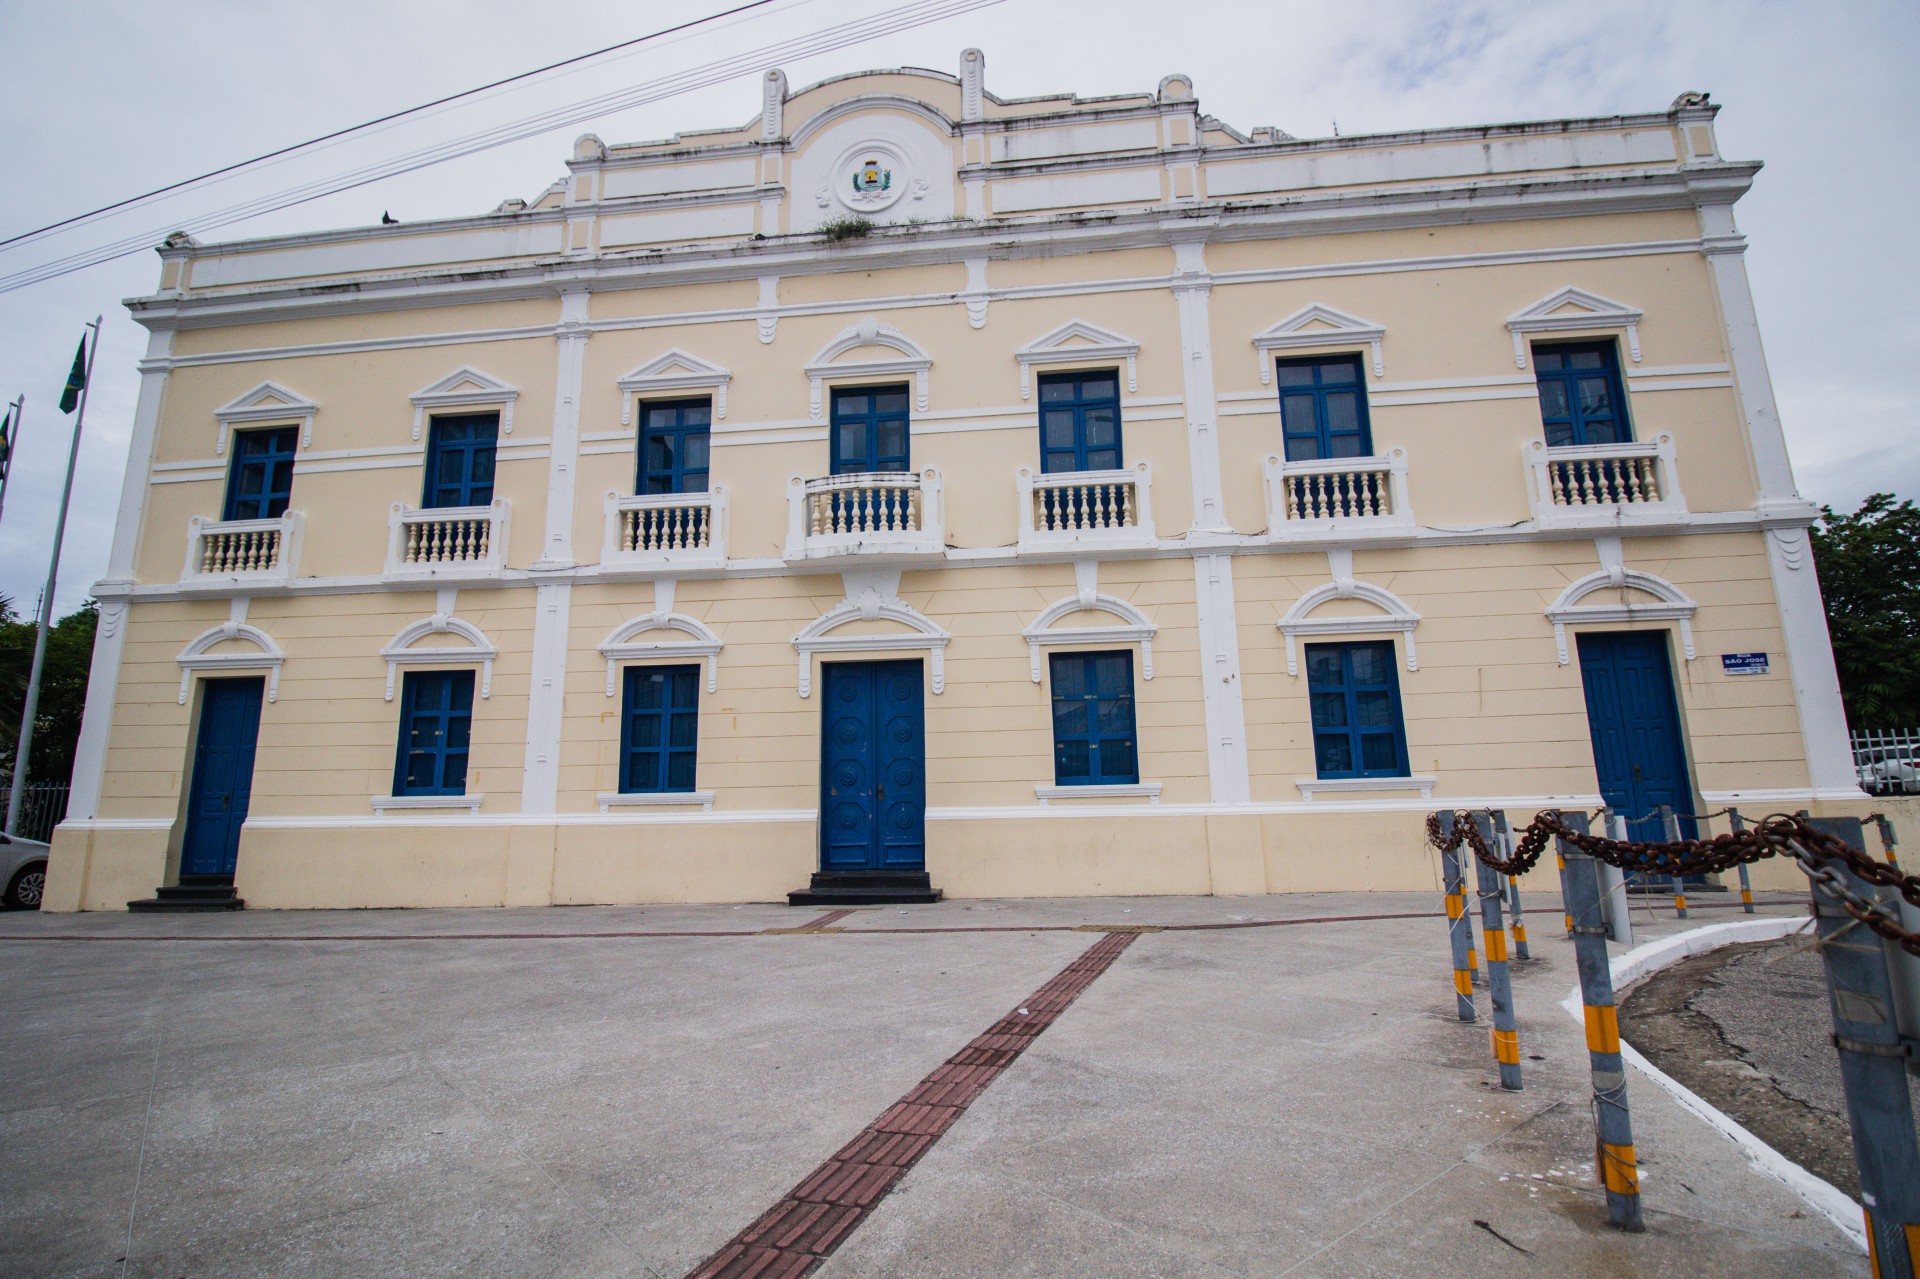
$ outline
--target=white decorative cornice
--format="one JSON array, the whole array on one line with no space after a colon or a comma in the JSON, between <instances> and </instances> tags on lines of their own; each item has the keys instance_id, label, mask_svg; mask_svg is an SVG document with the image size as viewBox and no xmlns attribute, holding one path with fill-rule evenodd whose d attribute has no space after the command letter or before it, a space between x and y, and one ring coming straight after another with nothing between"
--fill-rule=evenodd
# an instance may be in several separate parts
<instances>
[{"instance_id":1,"label":"white decorative cornice","mask_svg":"<svg viewBox=\"0 0 1920 1279\"><path fill-rule=\"evenodd\" d=\"M1697 657L1690 623L1699 605L1668 580L1656 575L1625 568L1620 562L1618 543L1601 552L1608 565L1569 584L1545 611L1546 618L1553 624L1559 665L1570 665L1570 653L1566 635L1567 624L1592 623L1613 624L1638 621L1678 621L1685 659L1691 661ZM1632 590L1653 596L1659 603L1652 604L1628 602L1623 593L1613 603L1584 605L1578 602L1594 592L1608 589L1620 592Z\"/></svg>"},{"instance_id":2,"label":"white decorative cornice","mask_svg":"<svg viewBox=\"0 0 1920 1279\"><path fill-rule=\"evenodd\" d=\"M713 391L715 419L724 419L727 415L727 389L733 375L729 369L674 348L623 375L617 382L623 392L621 425L632 423L632 403L637 396L700 389Z\"/></svg>"},{"instance_id":3,"label":"white decorative cornice","mask_svg":"<svg viewBox=\"0 0 1920 1279\"><path fill-rule=\"evenodd\" d=\"M1288 675L1295 676L1299 673L1295 637L1362 634L1397 631L1405 636L1405 661L1409 672L1418 670L1414 632L1422 618L1394 593L1376 585L1343 576L1303 594L1276 624L1286 637ZM1359 599L1379 609L1379 614L1317 618L1309 616L1321 605L1336 599ZM1350 552L1346 562L1350 568Z\"/></svg>"},{"instance_id":4,"label":"white decorative cornice","mask_svg":"<svg viewBox=\"0 0 1920 1279\"><path fill-rule=\"evenodd\" d=\"M424 419L429 412L448 408L498 406L501 414L501 434L510 435L513 429L513 411L519 392L517 388L469 366L463 367L413 394L410 399L415 409L411 437L416 441L421 438Z\"/></svg>"},{"instance_id":5,"label":"white decorative cornice","mask_svg":"<svg viewBox=\"0 0 1920 1279\"><path fill-rule=\"evenodd\" d=\"M1140 342L1087 321L1076 319L1059 326L1014 351L1021 370L1021 398L1031 399L1033 365L1083 365L1120 360L1125 361L1127 391L1137 392L1137 356L1141 346Z\"/></svg>"},{"instance_id":6,"label":"white decorative cornice","mask_svg":"<svg viewBox=\"0 0 1920 1279\"><path fill-rule=\"evenodd\" d=\"M1134 605L1115 597L1082 590L1054 602L1036 616L1023 632L1030 654L1030 675L1034 684L1042 681L1041 653L1042 647L1107 643L1140 644L1143 680L1152 680L1154 671L1152 645L1158 627ZM1061 618L1080 611L1104 612L1119 619L1118 625L1060 628L1053 625Z\"/></svg>"},{"instance_id":7,"label":"white decorative cornice","mask_svg":"<svg viewBox=\"0 0 1920 1279\"><path fill-rule=\"evenodd\" d=\"M879 652L918 649L930 653L932 691L937 695L944 692L944 650L953 636L897 596L882 596L878 590L869 586L858 599L848 598L803 628L792 641L798 655L798 694L803 698L810 697L812 682L812 658L815 653ZM896 622L910 629L908 634L834 636L829 633L844 624L858 620L872 621L882 619Z\"/></svg>"},{"instance_id":8,"label":"white decorative cornice","mask_svg":"<svg viewBox=\"0 0 1920 1279\"><path fill-rule=\"evenodd\" d=\"M216 454L225 454L230 432L237 426L267 423L297 423L301 426L300 448L311 447L312 427L317 411L316 402L269 379L214 411L219 425L216 447Z\"/></svg>"},{"instance_id":9,"label":"white decorative cornice","mask_svg":"<svg viewBox=\"0 0 1920 1279\"><path fill-rule=\"evenodd\" d=\"M872 315L866 315L856 324L844 329L803 367L810 383L810 415L815 421L823 417L823 387L826 379L858 378L913 374L916 382L916 406L923 413L929 406L929 371L933 357L894 326L882 324ZM877 346L897 351L900 357L896 359L839 362L841 356L866 346Z\"/></svg>"},{"instance_id":10,"label":"white decorative cornice","mask_svg":"<svg viewBox=\"0 0 1920 1279\"><path fill-rule=\"evenodd\" d=\"M380 653L387 665L385 700L393 700L397 667L401 665L465 664L479 663L482 671L480 697L489 699L493 664L499 654L497 648L478 626L445 612L437 612L402 629ZM465 645L414 648L415 643L431 635L453 635L468 641Z\"/></svg>"},{"instance_id":11,"label":"white decorative cornice","mask_svg":"<svg viewBox=\"0 0 1920 1279\"><path fill-rule=\"evenodd\" d=\"M1251 340L1259 355L1259 373L1262 386L1271 384L1273 377L1272 351L1353 344L1370 346L1373 375L1377 378L1384 376L1383 353L1385 327L1317 302L1303 308L1259 333Z\"/></svg>"},{"instance_id":12,"label":"white decorative cornice","mask_svg":"<svg viewBox=\"0 0 1920 1279\"><path fill-rule=\"evenodd\" d=\"M677 658L704 658L707 666L706 690L710 694L717 692L717 656L723 645L717 634L700 621L684 614L657 611L632 619L618 627L599 644L598 650L606 660L605 695L610 698L615 694L617 668L620 663ZM640 636L660 632L678 633L688 638L640 640Z\"/></svg>"},{"instance_id":13,"label":"white decorative cornice","mask_svg":"<svg viewBox=\"0 0 1920 1279\"><path fill-rule=\"evenodd\" d=\"M192 672L263 670L267 672L266 698L268 702L276 702L279 673L287 655L266 631L245 622L246 601L243 597L235 601L234 615L228 622L201 633L186 646L175 660L183 671L177 701L184 706L188 698ZM213 646L231 640L244 641L255 646L257 652L208 653Z\"/></svg>"},{"instance_id":14,"label":"white decorative cornice","mask_svg":"<svg viewBox=\"0 0 1920 1279\"><path fill-rule=\"evenodd\" d=\"M1637 364L1641 359L1637 325L1644 315L1642 310L1569 285L1515 314L1506 323L1511 332L1516 368L1526 368L1525 334L1586 331L1594 329L1624 328L1631 360Z\"/></svg>"}]
</instances>

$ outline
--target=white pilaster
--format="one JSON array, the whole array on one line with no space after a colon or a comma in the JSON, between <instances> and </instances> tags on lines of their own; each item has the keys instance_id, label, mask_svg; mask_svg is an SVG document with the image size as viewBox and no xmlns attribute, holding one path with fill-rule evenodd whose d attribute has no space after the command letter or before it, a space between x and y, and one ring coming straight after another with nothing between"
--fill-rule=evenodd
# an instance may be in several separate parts
<instances>
[{"instance_id":1,"label":"white pilaster","mask_svg":"<svg viewBox=\"0 0 1920 1279\"><path fill-rule=\"evenodd\" d=\"M1806 527L1774 527L1763 534L1780 612L1788 664L1806 753L1810 785L1816 793L1824 791L1847 797L1859 796L1858 778L1854 767L1847 724L1827 624L1827 616L1814 565Z\"/></svg>"},{"instance_id":2,"label":"white pilaster","mask_svg":"<svg viewBox=\"0 0 1920 1279\"><path fill-rule=\"evenodd\" d=\"M1230 555L1198 555L1194 560L1198 630L1203 668L1201 674L1212 802L1239 803L1250 801L1250 777L1237 637L1237 619Z\"/></svg>"},{"instance_id":3,"label":"white pilaster","mask_svg":"<svg viewBox=\"0 0 1920 1279\"><path fill-rule=\"evenodd\" d=\"M158 426L169 374L173 332L170 328L150 331L146 355L140 364L141 384L133 422L128 457L106 577L94 590L131 586L141 537ZM81 728L77 741L67 816L71 819L90 819L97 816L130 607L126 599L102 598Z\"/></svg>"},{"instance_id":4,"label":"white pilaster","mask_svg":"<svg viewBox=\"0 0 1920 1279\"><path fill-rule=\"evenodd\" d=\"M571 582L548 581L537 584L521 806L522 813L548 815L557 811L558 769L564 719L564 696L568 649ZM589 296L584 290L563 293L557 339L557 368L551 446L546 526L540 559L531 568L536 572L573 566L573 515L579 451L580 414Z\"/></svg>"},{"instance_id":5,"label":"white pilaster","mask_svg":"<svg viewBox=\"0 0 1920 1279\"><path fill-rule=\"evenodd\" d=\"M1173 288L1181 331L1183 377L1189 439L1194 531L1215 533L1231 532L1225 514L1218 439L1218 413L1212 358L1208 304L1212 280L1204 259L1204 231L1196 231L1192 237L1174 240L1176 263Z\"/></svg>"},{"instance_id":6,"label":"white pilaster","mask_svg":"<svg viewBox=\"0 0 1920 1279\"><path fill-rule=\"evenodd\" d=\"M1699 209L1704 249L1721 306L1736 393L1744 414L1761 505L1794 500L1798 497L1763 349L1749 281L1744 266L1745 239L1736 229L1730 204L1710 204Z\"/></svg>"}]
</instances>

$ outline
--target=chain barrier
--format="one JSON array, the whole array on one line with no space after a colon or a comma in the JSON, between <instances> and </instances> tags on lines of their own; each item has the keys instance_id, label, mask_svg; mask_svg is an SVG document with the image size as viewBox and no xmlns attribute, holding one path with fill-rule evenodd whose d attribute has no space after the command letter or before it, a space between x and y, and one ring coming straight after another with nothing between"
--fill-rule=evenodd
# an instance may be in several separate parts
<instances>
[{"instance_id":1,"label":"chain barrier","mask_svg":"<svg viewBox=\"0 0 1920 1279\"><path fill-rule=\"evenodd\" d=\"M1504 858L1482 838L1466 813L1457 814L1452 837L1443 836L1437 812L1427 817L1428 843L1446 853L1465 844L1481 862L1507 875L1525 875L1537 865L1550 840L1558 836L1593 858L1627 872L1671 876L1713 874L1782 854L1798 862L1803 872L1834 895L1854 919L1920 957L1920 934L1908 930L1879 904L1852 891L1833 867L1837 862L1871 885L1896 889L1906 901L1920 908L1920 876L1903 873L1898 866L1877 860L1818 830L1799 817L1777 812L1746 830L1697 839L1669 842L1617 841L1576 831L1562 823L1557 810L1542 810L1524 830L1516 832L1513 855Z\"/></svg>"},{"instance_id":2,"label":"chain barrier","mask_svg":"<svg viewBox=\"0 0 1920 1279\"><path fill-rule=\"evenodd\" d=\"M1705 822L1730 814L1734 811L1731 806L1706 814L1674 814L1680 820L1689 820L1699 822Z\"/></svg>"}]
</instances>

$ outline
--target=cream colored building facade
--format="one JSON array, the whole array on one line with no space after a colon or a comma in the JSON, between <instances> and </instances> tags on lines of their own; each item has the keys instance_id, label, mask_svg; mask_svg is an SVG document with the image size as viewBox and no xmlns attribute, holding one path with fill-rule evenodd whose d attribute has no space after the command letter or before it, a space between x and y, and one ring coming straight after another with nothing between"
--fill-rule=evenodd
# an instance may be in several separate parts
<instances>
[{"instance_id":1,"label":"cream colored building facade","mask_svg":"<svg viewBox=\"0 0 1920 1279\"><path fill-rule=\"evenodd\" d=\"M1713 105L1691 95L1654 114L1306 141L1205 117L1182 76L1136 97L997 99L971 50L956 75L905 69L840 77L794 93L775 72L749 125L625 147L584 136L554 187L480 217L214 245L169 241L158 291L129 304L150 334L68 818L55 835L47 908L116 909L178 879L198 820L211 688L250 681L263 694L231 873L257 908L777 900L822 867L827 687L843 664L913 662L918 706L924 870L954 897L1429 888L1422 819L1435 806L1599 806L1592 657L1607 636L1650 634L1665 654L1685 785L1677 806L1862 812L1806 531L1770 387L1732 210L1759 167L1718 155ZM1135 765L1128 780L1078 786L1056 735L1064 656L1122 654ZM690 790L628 785L627 670L695 669L697 750ZM1342 777L1338 734L1316 734L1315 681L1352 644L1388 658L1400 760ZM468 671L471 740L458 793L405 794L403 725L419 675ZM1620 439L1550 445L1542 420L1542 353L1601 351L1619 384ZM1119 465L1047 470L1039 416L1060 387L1111 391L1120 418ZM660 404L705 404L710 465L702 488L638 495L640 435ZM1290 384L1356 373L1365 448L1314 462L1291 448ZM492 421L490 501L432 506L428 453L449 421ZM875 387L911 418L905 466L851 469L829 431ZM291 497L272 518L227 519L241 445L266 429L290 449Z\"/></svg>"}]
</instances>

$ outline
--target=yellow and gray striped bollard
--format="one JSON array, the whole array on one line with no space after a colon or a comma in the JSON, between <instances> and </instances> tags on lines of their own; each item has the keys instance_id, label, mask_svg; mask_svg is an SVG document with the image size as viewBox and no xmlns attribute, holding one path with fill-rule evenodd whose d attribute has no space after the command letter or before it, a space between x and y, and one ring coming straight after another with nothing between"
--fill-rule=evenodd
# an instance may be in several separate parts
<instances>
[{"instance_id":1,"label":"yellow and gray striped bollard","mask_svg":"<svg viewBox=\"0 0 1920 1279\"><path fill-rule=\"evenodd\" d=\"M1657 810L1662 822L1666 840L1671 843L1678 843L1681 837L1678 816L1674 809L1667 805L1660 805ZM1677 918L1684 919L1690 918L1685 894L1684 878L1678 874L1672 877L1673 895Z\"/></svg>"},{"instance_id":2,"label":"yellow and gray striped bollard","mask_svg":"<svg viewBox=\"0 0 1920 1279\"><path fill-rule=\"evenodd\" d=\"M1506 904L1512 913L1511 926L1514 958L1527 961L1531 958L1520 899L1517 877L1505 874L1503 878L1506 889ZM1500 810L1492 814L1499 841L1498 846L1503 857L1510 859L1514 852L1515 842L1505 811Z\"/></svg>"},{"instance_id":3,"label":"yellow and gray striped bollard","mask_svg":"<svg viewBox=\"0 0 1920 1279\"><path fill-rule=\"evenodd\" d=\"M1461 1022L1474 1022L1477 1016L1473 1000L1473 985L1471 963L1471 924L1466 911L1465 879L1462 858L1467 854L1464 848L1456 844L1454 848L1442 850L1443 876L1446 892L1445 902L1448 921L1457 1015ZM1444 812L1437 815L1441 835L1450 842L1453 838L1456 818L1452 812Z\"/></svg>"},{"instance_id":4,"label":"yellow and gray striped bollard","mask_svg":"<svg viewBox=\"0 0 1920 1279\"><path fill-rule=\"evenodd\" d=\"M1891 865L1897 865L1897 841L1895 829L1890 819L1883 813L1873 813L1862 821L1874 823L1877 827L1887 862Z\"/></svg>"},{"instance_id":5,"label":"yellow and gray striped bollard","mask_svg":"<svg viewBox=\"0 0 1920 1279\"><path fill-rule=\"evenodd\" d=\"M1748 865L1742 862L1737 868L1744 914L1755 914ZM1731 831L1736 834L1742 832L1745 828L1743 819L1736 808L1728 808L1728 814Z\"/></svg>"},{"instance_id":6,"label":"yellow and gray striped bollard","mask_svg":"<svg viewBox=\"0 0 1920 1279\"><path fill-rule=\"evenodd\" d=\"M1486 948L1488 989L1493 1018L1491 1041L1498 1068L1501 1085L1506 1090L1519 1091L1523 1088L1518 1047L1517 1028L1507 954L1507 937L1502 916L1503 891L1499 872L1475 856L1477 892L1481 908L1483 940ZM1491 849L1497 847L1490 814L1483 810L1470 816L1484 845Z\"/></svg>"},{"instance_id":7,"label":"yellow and gray striped bollard","mask_svg":"<svg viewBox=\"0 0 1920 1279\"><path fill-rule=\"evenodd\" d=\"M1637 1166L1626 1094L1626 1078L1620 1051L1617 1014L1606 941L1607 929L1602 922L1600 862L1557 837L1563 865L1562 892L1575 921L1573 936L1584 1011L1596 1122L1596 1171L1606 1194L1610 1223L1622 1229L1636 1232L1644 1230L1639 1192ZM1573 830L1585 833L1589 827L1585 813L1564 812L1560 821Z\"/></svg>"}]
</instances>

